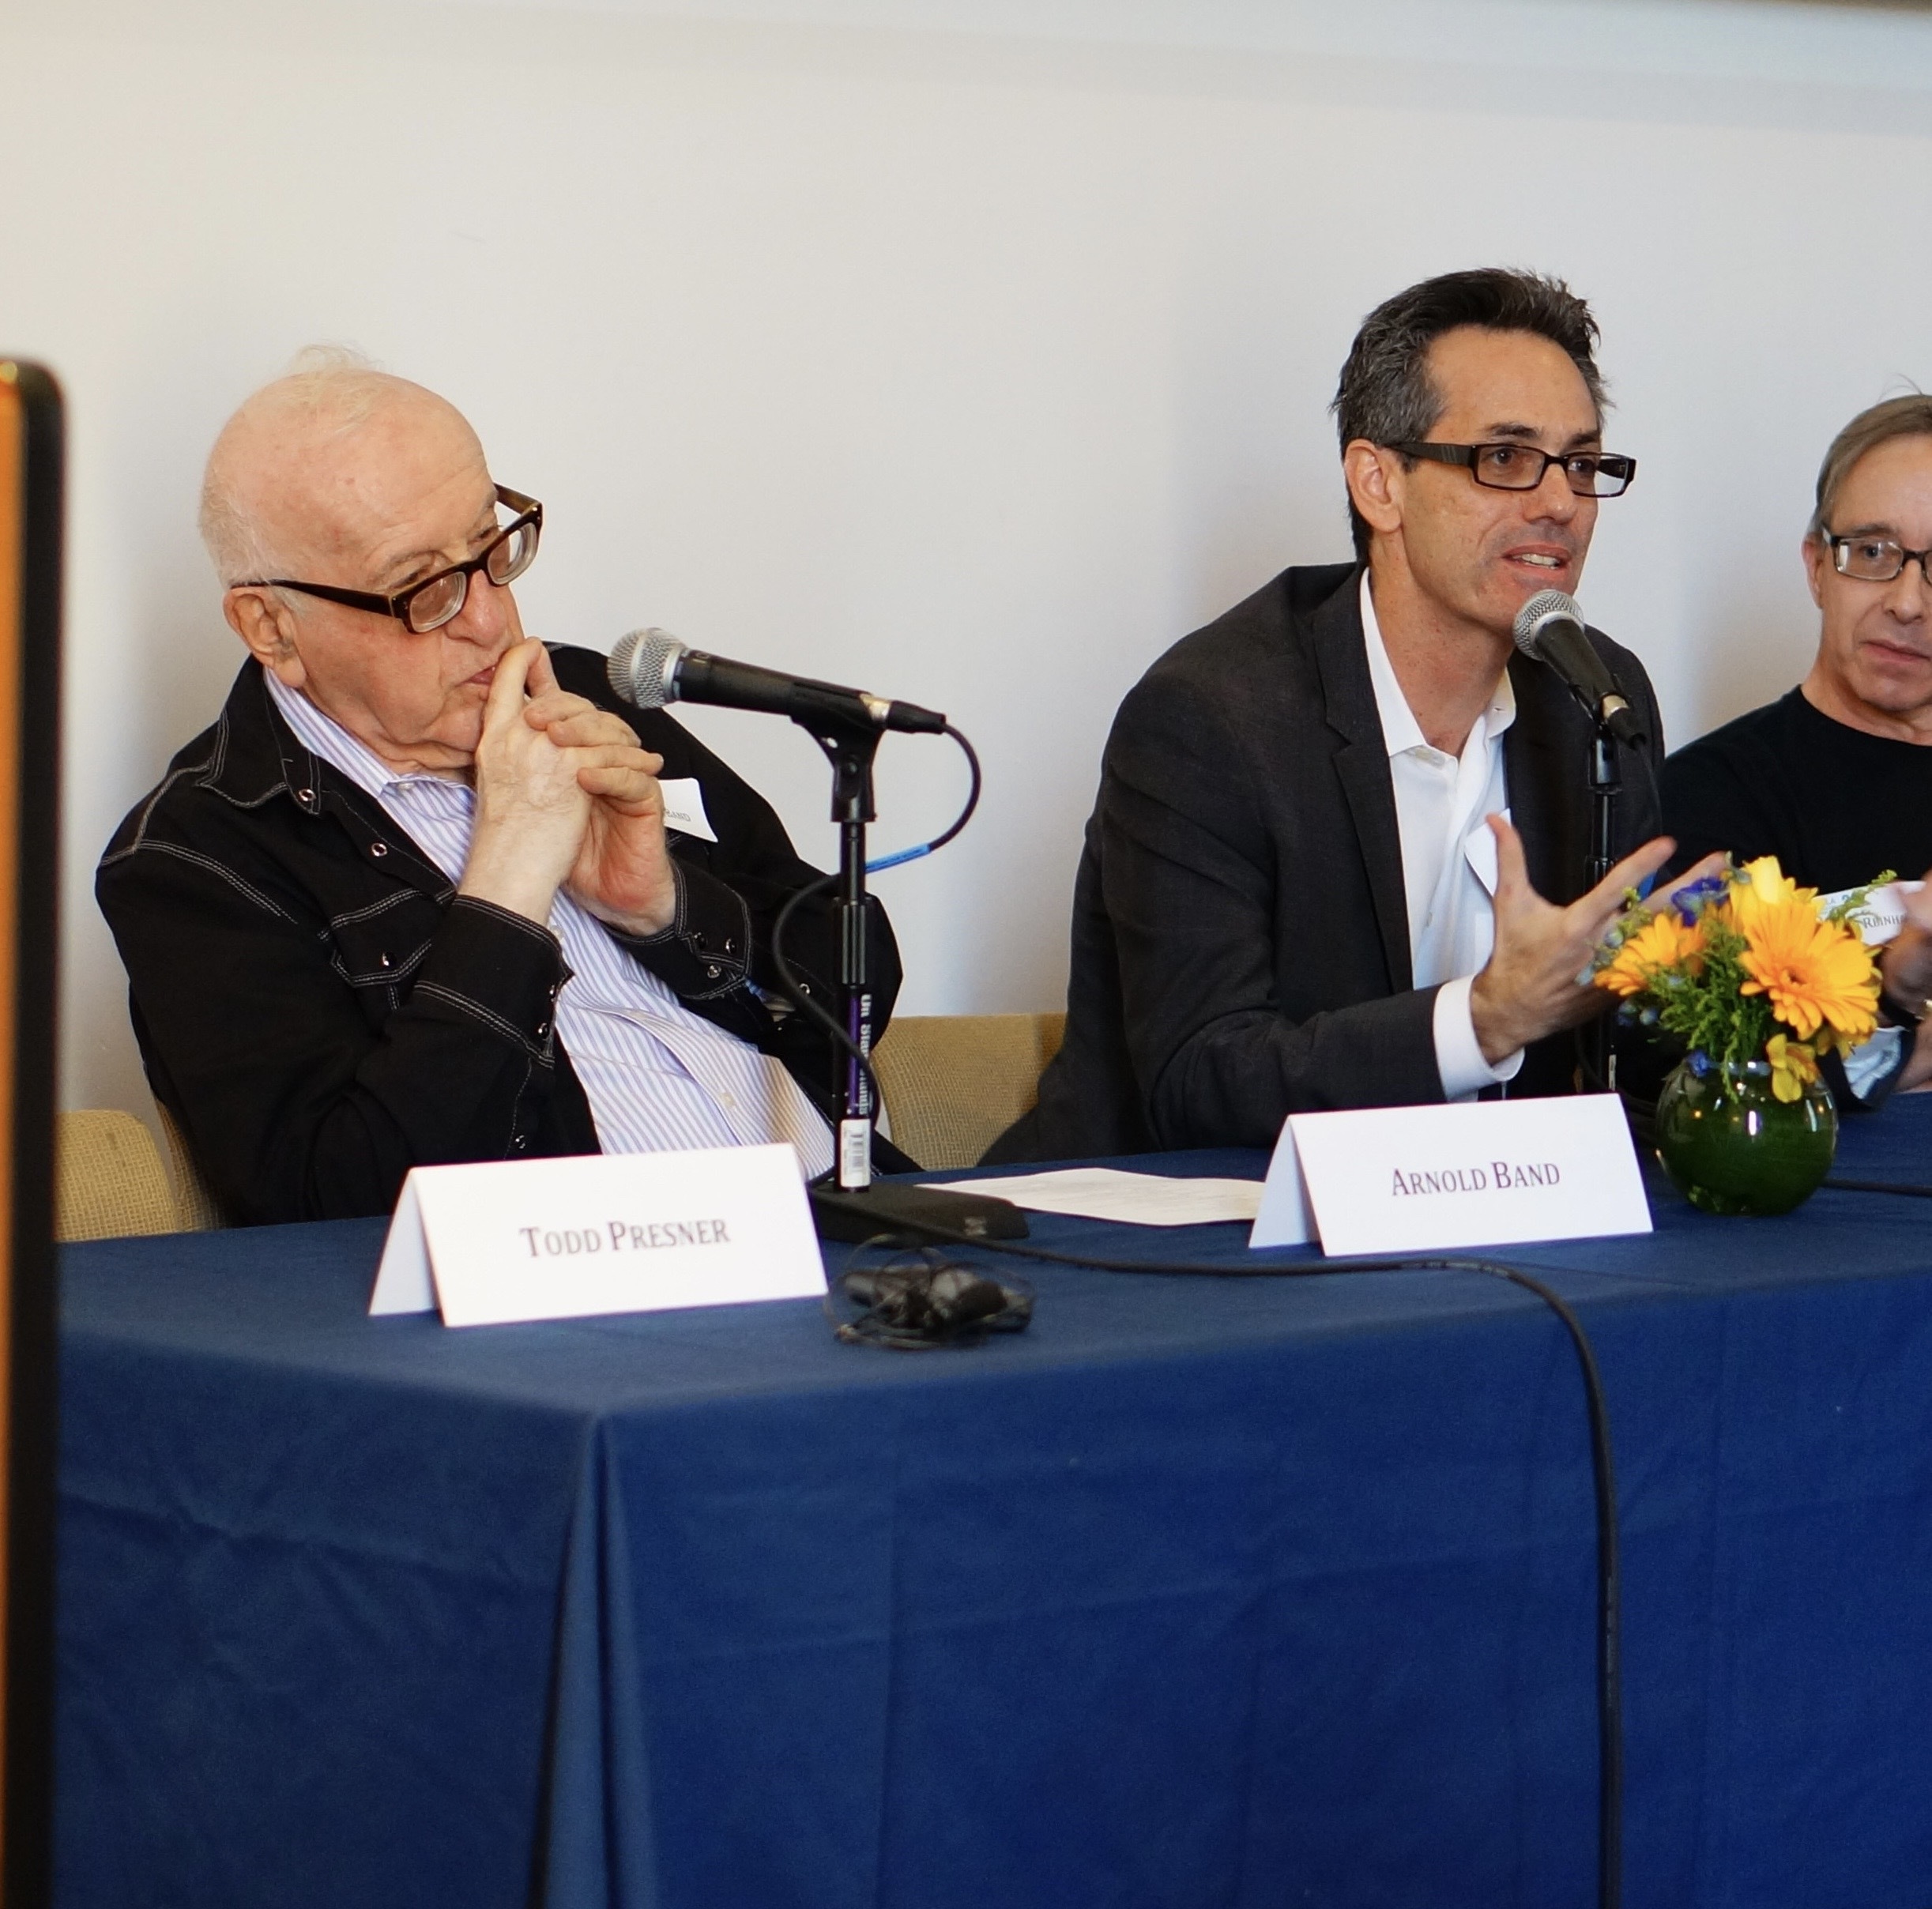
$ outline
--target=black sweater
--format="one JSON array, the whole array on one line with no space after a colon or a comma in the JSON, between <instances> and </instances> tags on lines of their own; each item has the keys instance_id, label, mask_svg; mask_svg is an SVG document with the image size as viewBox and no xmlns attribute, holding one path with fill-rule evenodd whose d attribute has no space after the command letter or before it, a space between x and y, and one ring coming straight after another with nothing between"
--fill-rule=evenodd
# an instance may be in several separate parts
<instances>
[{"instance_id":1,"label":"black sweater","mask_svg":"<svg viewBox=\"0 0 1932 1909\"><path fill-rule=\"evenodd\" d=\"M1678 842L1673 866L1681 869L1712 850L1730 851L1740 862L1774 853L1787 875L1825 894L1860 886L1888 868L1915 879L1932 866L1932 747L1869 735L1824 715L1795 688L1778 701L1746 714L1673 754L1661 777L1664 826Z\"/></svg>"}]
</instances>

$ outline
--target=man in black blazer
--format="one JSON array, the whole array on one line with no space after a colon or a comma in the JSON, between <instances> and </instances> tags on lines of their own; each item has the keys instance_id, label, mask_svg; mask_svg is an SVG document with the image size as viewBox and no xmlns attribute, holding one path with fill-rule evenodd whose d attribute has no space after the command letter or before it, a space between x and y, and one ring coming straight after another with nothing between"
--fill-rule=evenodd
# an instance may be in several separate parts
<instances>
[{"instance_id":1,"label":"man in black blazer","mask_svg":"<svg viewBox=\"0 0 1932 1909\"><path fill-rule=\"evenodd\" d=\"M1290 570L1160 658L1124 701L1111 733L1076 883L1066 1044L1042 1080L1038 1106L995 1143L989 1162L1075 1158L1212 1145L1271 1146L1288 1113L1573 1090L1576 1028L1609 1003L1577 979L1626 887L1645 881L1671 850L1656 831L1657 706L1642 665L1595 631L1591 638L1650 734L1644 762L1623 751L1613 872L1587 894L1588 720L1553 673L1513 647L1516 612L1537 591L1576 589L1602 498L1626 488L1634 461L1602 452L1595 320L1561 284L1516 272L1474 271L1424 282L1378 307L1358 334L1335 400L1358 562Z\"/></svg>"}]
</instances>

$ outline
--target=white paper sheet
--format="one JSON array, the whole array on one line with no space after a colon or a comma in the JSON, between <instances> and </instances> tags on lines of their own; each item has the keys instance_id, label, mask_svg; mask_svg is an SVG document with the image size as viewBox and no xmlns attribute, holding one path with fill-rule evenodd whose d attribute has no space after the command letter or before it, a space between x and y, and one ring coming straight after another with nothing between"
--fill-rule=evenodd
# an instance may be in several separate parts
<instances>
[{"instance_id":1,"label":"white paper sheet","mask_svg":"<svg viewBox=\"0 0 1932 1909\"><path fill-rule=\"evenodd\" d=\"M1081 1168L960 1183L925 1183L1004 1199L1029 1210L1126 1224L1172 1226L1254 1220L1260 1207L1262 1181L1228 1178L1172 1178L1103 1168Z\"/></svg>"}]
</instances>

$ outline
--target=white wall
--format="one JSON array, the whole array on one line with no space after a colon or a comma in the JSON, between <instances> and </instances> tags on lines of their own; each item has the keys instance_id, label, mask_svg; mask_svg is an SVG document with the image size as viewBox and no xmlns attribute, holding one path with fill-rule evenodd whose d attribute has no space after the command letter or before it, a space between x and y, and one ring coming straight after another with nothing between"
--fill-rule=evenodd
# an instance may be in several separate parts
<instances>
[{"instance_id":1,"label":"white wall","mask_svg":"<svg viewBox=\"0 0 1932 1909\"><path fill-rule=\"evenodd\" d=\"M647 620L705 646L945 706L981 746L989 781L981 818L955 849L880 879L906 947L911 1011L1048 1006L1059 999L1070 880L1105 727L1120 694L1159 650L1289 563L1346 553L1326 401L1354 323L1377 299L1429 272L1485 262L1561 271L1596 304L1618 409L1610 442L1642 460L1636 491L1605 510L1584 599L1595 619L1648 657L1679 740L1787 686L1808 657L1812 625L1794 550L1819 454L1836 427L1903 379L1930 380L1932 20L1900 11L1620 0L800 0L627 6L0 4L0 343L55 365L72 401L64 1091L70 1104L142 1104L113 949L91 902L91 866L117 819L216 708L239 657L192 529L199 462L227 410L306 341L345 339L453 397L479 424L499 476L548 505L545 552L520 593L533 631L600 646ZM703 711L692 721L777 800L808 850L826 849L824 771L806 739L776 721ZM882 848L936 826L962 785L943 745L895 740L882 758Z\"/></svg>"}]
</instances>

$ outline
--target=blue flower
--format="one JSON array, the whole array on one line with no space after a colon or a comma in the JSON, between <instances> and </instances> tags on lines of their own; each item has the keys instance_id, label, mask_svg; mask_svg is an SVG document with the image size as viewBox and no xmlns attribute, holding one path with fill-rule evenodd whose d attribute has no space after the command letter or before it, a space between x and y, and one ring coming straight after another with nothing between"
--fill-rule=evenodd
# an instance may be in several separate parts
<instances>
[{"instance_id":1,"label":"blue flower","mask_svg":"<svg viewBox=\"0 0 1932 1909\"><path fill-rule=\"evenodd\" d=\"M1730 885L1725 875L1719 874L1704 877L1678 890L1673 899L1673 904L1685 924L1693 924L1706 906L1717 900L1722 900Z\"/></svg>"}]
</instances>

